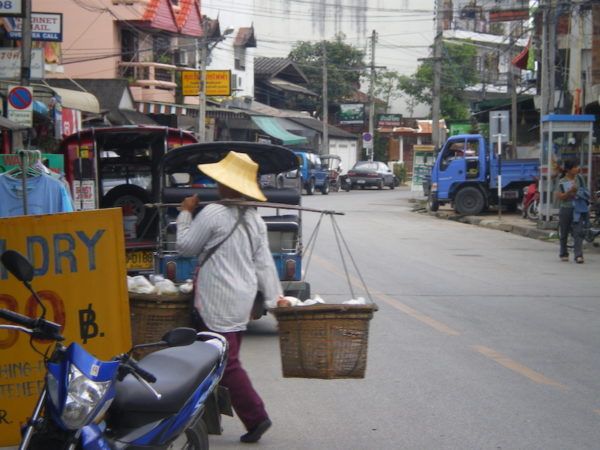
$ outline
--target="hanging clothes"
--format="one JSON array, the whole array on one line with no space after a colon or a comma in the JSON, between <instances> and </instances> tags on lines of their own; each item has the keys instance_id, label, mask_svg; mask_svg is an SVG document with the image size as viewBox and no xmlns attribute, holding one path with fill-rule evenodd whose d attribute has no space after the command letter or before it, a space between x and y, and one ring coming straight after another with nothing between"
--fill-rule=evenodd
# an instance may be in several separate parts
<instances>
[{"instance_id":1,"label":"hanging clothes","mask_svg":"<svg viewBox=\"0 0 600 450\"><path fill-rule=\"evenodd\" d=\"M49 175L41 174L39 176L27 177L26 181L28 214L48 214L64 212L73 212L73 207L69 195L63 184L58 180L53 178ZM0 217L10 217L24 215L23 198L23 185L21 179L12 177L9 173L0 174Z\"/></svg>"}]
</instances>

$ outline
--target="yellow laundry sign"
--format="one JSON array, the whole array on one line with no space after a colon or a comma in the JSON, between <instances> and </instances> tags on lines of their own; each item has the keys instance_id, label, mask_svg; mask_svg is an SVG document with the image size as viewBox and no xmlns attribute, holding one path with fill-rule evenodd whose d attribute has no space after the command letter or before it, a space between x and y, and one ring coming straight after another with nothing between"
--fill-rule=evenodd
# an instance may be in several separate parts
<instances>
[{"instance_id":1,"label":"yellow laundry sign","mask_svg":"<svg viewBox=\"0 0 600 450\"><path fill-rule=\"evenodd\" d=\"M206 96L231 96L231 70L206 70ZM182 92L184 96L198 96L200 87L200 71L182 71L181 77L182 81Z\"/></svg>"},{"instance_id":2,"label":"yellow laundry sign","mask_svg":"<svg viewBox=\"0 0 600 450\"><path fill-rule=\"evenodd\" d=\"M123 226L121 210L116 208L62 214L27 216L0 219L0 254L9 249L18 251L33 264L35 277L32 283L47 311L45 318L61 325L66 344L77 342L99 359L108 360L117 354L128 350L131 345L130 318L126 278ZM44 386L45 367L43 357L32 349L29 336L14 330L0 330L0 447L14 445L20 441L20 428L31 414L37 399ZM33 317L38 317L42 311L32 294L0 264L0 307ZM32 344L43 353L51 343L34 339Z\"/></svg>"}]
</instances>

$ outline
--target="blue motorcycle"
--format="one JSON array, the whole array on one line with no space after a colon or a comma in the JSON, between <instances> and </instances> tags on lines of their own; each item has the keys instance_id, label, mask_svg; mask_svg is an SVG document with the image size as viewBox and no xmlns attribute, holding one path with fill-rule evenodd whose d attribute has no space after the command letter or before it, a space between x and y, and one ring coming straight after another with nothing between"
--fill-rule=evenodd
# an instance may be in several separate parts
<instances>
[{"instance_id":1,"label":"blue motorcycle","mask_svg":"<svg viewBox=\"0 0 600 450\"><path fill-rule=\"evenodd\" d=\"M206 405L211 402L216 403L217 388L225 368L227 357L227 341L217 333L197 332L190 328L177 328L168 332L160 342L139 345L109 361L100 361L76 343L63 346L60 325L45 319L45 308L30 283L33 278L33 267L23 256L11 249L2 254L1 260L6 269L25 285L37 300L42 312L41 317L33 318L0 308L0 318L5 319L13 324L0 325L0 329L16 330L28 334L33 338L55 341L54 349L45 362L47 370L44 387L31 416L24 428L20 449L83 449L87 450L152 449L208 449L208 432L206 422ZM168 347L149 354L138 362L131 356L133 350L150 346ZM215 421L213 410L208 422ZM228 413L226 404L222 412Z\"/></svg>"}]
</instances>

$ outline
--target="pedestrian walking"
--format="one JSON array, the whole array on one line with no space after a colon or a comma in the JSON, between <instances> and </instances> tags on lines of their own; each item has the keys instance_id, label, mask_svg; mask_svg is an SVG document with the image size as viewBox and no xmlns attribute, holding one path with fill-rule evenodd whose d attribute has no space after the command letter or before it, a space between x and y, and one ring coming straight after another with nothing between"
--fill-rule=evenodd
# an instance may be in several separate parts
<instances>
[{"instance_id":1,"label":"pedestrian walking","mask_svg":"<svg viewBox=\"0 0 600 450\"><path fill-rule=\"evenodd\" d=\"M184 198L177 220L177 248L182 256L198 256L200 268L196 277L195 308L199 316L199 328L222 334L229 343L228 362L220 384L229 389L233 408L247 430L240 440L246 443L257 442L272 424L263 402L253 387L239 357L242 335L248 324L257 291L261 291L267 304L274 305L282 296L281 286L268 243L266 225L255 208L220 204L209 204L193 219L192 214L197 207L200 199L196 196ZM216 182L221 199L267 201L257 182L258 165L246 154L231 151L218 163L198 165L199 170Z\"/></svg>"},{"instance_id":2,"label":"pedestrian walking","mask_svg":"<svg viewBox=\"0 0 600 450\"><path fill-rule=\"evenodd\" d=\"M574 241L574 252L575 262L580 264L584 262L582 246L583 242L583 228L584 224L588 219L588 209L587 202L589 199L589 192L586 187L583 178L580 174L580 167L578 162L574 160L565 160L563 167L563 174L558 183L555 192L555 196L559 204L559 224L560 246L559 256L562 261L569 261L569 255L567 245L568 235L572 234Z\"/></svg>"}]
</instances>

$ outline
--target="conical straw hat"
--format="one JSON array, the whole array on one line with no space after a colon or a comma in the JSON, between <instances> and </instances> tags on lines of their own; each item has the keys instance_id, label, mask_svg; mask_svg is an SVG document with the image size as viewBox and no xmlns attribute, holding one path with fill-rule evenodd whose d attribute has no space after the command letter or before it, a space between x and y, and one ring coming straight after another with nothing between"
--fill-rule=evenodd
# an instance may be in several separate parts
<instances>
[{"instance_id":1,"label":"conical straw hat","mask_svg":"<svg viewBox=\"0 0 600 450\"><path fill-rule=\"evenodd\" d=\"M261 201L267 200L259 187L257 178L258 166L247 154L230 151L222 160L216 163L204 164L198 165L198 169L216 181L242 194L247 197Z\"/></svg>"}]
</instances>

